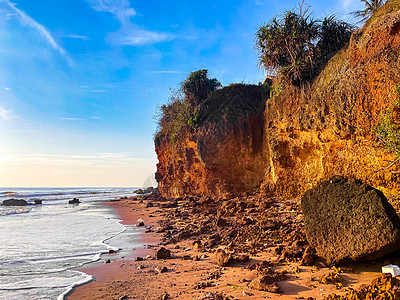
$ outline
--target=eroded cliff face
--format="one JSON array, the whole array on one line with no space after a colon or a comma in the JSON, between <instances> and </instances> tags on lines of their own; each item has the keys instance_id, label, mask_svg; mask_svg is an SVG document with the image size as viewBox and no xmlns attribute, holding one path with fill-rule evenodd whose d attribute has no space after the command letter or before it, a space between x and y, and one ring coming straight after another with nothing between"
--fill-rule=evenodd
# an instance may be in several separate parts
<instances>
[{"instance_id":1,"label":"eroded cliff face","mask_svg":"<svg viewBox=\"0 0 400 300\"><path fill-rule=\"evenodd\" d=\"M285 88L281 94L274 96L269 100L265 111L266 125L265 130L268 164L264 181L261 190L267 194L275 194L287 197L295 197L319 182L334 175L342 175L362 180L390 195L398 193L399 185L398 165L385 169L395 159L391 151L387 150L377 140L375 132L387 111L399 97L394 91L400 82L400 12L394 11L372 20L364 29L354 34L348 47L332 59L309 89L300 91L292 87ZM400 8L397 1L393 1L394 10ZM392 113L393 122L396 122L396 115Z\"/></svg>"},{"instance_id":2,"label":"eroded cliff face","mask_svg":"<svg viewBox=\"0 0 400 300\"><path fill-rule=\"evenodd\" d=\"M400 189L399 164L390 165L395 158L392 152L384 148L377 138L375 130L385 115L390 114L394 123L399 125L400 119L397 107L388 112L399 97L394 91L400 82L400 0L390 1L362 29L353 34L350 44L331 60L312 85L301 90L291 86L284 86L277 77L274 83L272 96L266 102L264 111L259 109L265 102L260 87L247 87L247 91L233 88L220 90L216 100L224 102L218 106L210 106L204 111L201 126L195 130L187 128L181 131L174 143L164 138L156 147L159 162L157 176L161 193L165 196L178 197L189 195L206 195L220 198L258 191L268 196L296 197L319 182L334 175L342 175L359 179L381 190L387 195L395 195Z\"/></svg>"},{"instance_id":3,"label":"eroded cliff face","mask_svg":"<svg viewBox=\"0 0 400 300\"><path fill-rule=\"evenodd\" d=\"M264 142L264 123L263 112L266 99L266 92L261 86L234 85L217 91L202 107L199 113L199 128L195 129L187 126L181 130L174 142L167 135L156 142L156 150L159 162L156 175L162 195L166 197L182 197L190 195L205 195L215 198L224 198L245 193L250 193L258 191L263 180L265 167Z\"/></svg>"}]
</instances>

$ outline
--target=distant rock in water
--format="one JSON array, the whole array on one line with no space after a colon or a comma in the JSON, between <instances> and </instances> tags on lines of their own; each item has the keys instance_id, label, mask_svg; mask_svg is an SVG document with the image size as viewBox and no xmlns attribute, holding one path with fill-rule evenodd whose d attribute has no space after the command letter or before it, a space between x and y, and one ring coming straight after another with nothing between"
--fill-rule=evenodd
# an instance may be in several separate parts
<instances>
[{"instance_id":1,"label":"distant rock in water","mask_svg":"<svg viewBox=\"0 0 400 300\"><path fill-rule=\"evenodd\" d=\"M28 202L26 200L20 199L16 199L12 198L14 199L3 200L2 205L5 206L24 206L28 205Z\"/></svg>"},{"instance_id":2,"label":"distant rock in water","mask_svg":"<svg viewBox=\"0 0 400 300\"><path fill-rule=\"evenodd\" d=\"M373 260L400 248L400 219L382 192L368 185L353 179L348 179L341 176L335 176L309 190L302 196L301 203L303 212L307 238L310 245L316 250L318 255L326 260L328 264L335 264L347 261Z\"/></svg>"},{"instance_id":3,"label":"distant rock in water","mask_svg":"<svg viewBox=\"0 0 400 300\"><path fill-rule=\"evenodd\" d=\"M69 200L69 202L67 203L72 204L78 204L82 202L77 198L72 199L74 200Z\"/></svg>"},{"instance_id":4,"label":"distant rock in water","mask_svg":"<svg viewBox=\"0 0 400 300\"><path fill-rule=\"evenodd\" d=\"M42 205L42 200L36 199L34 201L35 206L36 205Z\"/></svg>"}]
</instances>

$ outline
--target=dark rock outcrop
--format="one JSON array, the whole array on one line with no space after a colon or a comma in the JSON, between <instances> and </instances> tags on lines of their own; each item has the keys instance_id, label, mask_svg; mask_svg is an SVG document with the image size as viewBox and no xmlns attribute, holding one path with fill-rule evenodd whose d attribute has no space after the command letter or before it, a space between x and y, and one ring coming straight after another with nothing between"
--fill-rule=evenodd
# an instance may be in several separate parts
<instances>
[{"instance_id":1,"label":"dark rock outcrop","mask_svg":"<svg viewBox=\"0 0 400 300\"><path fill-rule=\"evenodd\" d=\"M373 260L400 248L400 220L394 209L389 203L382 192L358 181L353 179L347 179L341 176L335 176L330 179L307 191L300 200L303 212L307 238L310 245L316 250L318 255L326 260L328 264L334 264L350 260L356 261L365 260Z\"/></svg>"},{"instance_id":2,"label":"dark rock outcrop","mask_svg":"<svg viewBox=\"0 0 400 300\"><path fill-rule=\"evenodd\" d=\"M4 200L2 203L3 206L24 206L28 205L28 202L26 200L22 199L7 199L9 200Z\"/></svg>"},{"instance_id":3,"label":"dark rock outcrop","mask_svg":"<svg viewBox=\"0 0 400 300\"><path fill-rule=\"evenodd\" d=\"M77 198L72 199L74 200L69 200L69 202L67 203L72 204L78 204L82 202Z\"/></svg>"},{"instance_id":4,"label":"dark rock outcrop","mask_svg":"<svg viewBox=\"0 0 400 300\"><path fill-rule=\"evenodd\" d=\"M155 255L157 259L167 259L171 257L171 253L170 250L163 247L159 248L156 252Z\"/></svg>"}]
</instances>

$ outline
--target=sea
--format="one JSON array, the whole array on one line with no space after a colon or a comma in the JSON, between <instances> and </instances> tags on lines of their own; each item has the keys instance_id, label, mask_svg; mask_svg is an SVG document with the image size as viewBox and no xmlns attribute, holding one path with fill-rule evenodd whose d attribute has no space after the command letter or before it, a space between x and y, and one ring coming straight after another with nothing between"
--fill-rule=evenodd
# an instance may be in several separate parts
<instances>
[{"instance_id":1,"label":"sea","mask_svg":"<svg viewBox=\"0 0 400 300\"><path fill-rule=\"evenodd\" d=\"M78 270L81 266L100 260L101 255L113 250L117 251L126 248L132 249L137 246L134 241L139 229L133 226L123 226L112 208L101 204L106 201L116 200L126 196L134 196L136 188L0 188L0 201L13 198L24 199L31 203L35 200L42 200L43 205L31 205L19 207L0 206L0 299L15 300L27 299L54 300L62 300L75 287L91 281L93 277ZM67 204L74 198L81 200L80 204Z\"/></svg>"}]
</instances>

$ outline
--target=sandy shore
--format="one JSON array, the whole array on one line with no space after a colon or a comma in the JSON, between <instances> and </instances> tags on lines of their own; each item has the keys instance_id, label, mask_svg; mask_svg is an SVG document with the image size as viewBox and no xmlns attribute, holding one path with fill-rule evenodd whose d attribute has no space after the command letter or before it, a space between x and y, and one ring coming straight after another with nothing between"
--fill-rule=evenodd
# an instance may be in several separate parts
<instances>
[{"instance_id":1,"label":"sandy shore","mask_svg":"<svg viewBox=\"0 0 400 300\"><path fill-rule=\"evenodd\" d=\"M139 248L132 251L127 257L114 259L112 255L103 255L102 260L110 259L112 263L102 264L81 270L96 277L94 282L78 287L67 299L202 299L322 299L333 293L344 294L344 289L339 289L333 284L324 284L317 281L320 277L333 271L332 268L309 266L301 266L298 259L282 261L272 246L268 247L263 251L256 251L250 255L249 261L240 262L236 261L224 267L217 265L214 260L216 253L215 248L222 247L229 251L229 247L217 245L214 249L203 246L212 233L205 232L200 235L174 241L166 231L159 228L160 233L150 232L145 234L145 230L142 226L143 232L137 242L149 245L158 245L166 235L170 241L165 247L171 251L171 258L162 260L155 260L155 250L161 246ZM123 200L109 204L114 208L126 225L136 224L140 218L155 231L160 220L171 222L185 229L181 211L185 212L185 204L169 207L153 200L154 207L147 207L148 201L144 201L139 198ZM345 281L345 287L358 288L369 283L380 274L381 265L390 261L382 261L365 264L354 264L346 267L340 275ZM271 262L273 272L281 272L285 274L286 279L277 282L280 293L261 291L251 287L250 282L260 276L263 271L254 267L264 261ZM135 261L136 257L144 257L149 254L153 257L140 261ZM200 218L189 221L193 223L202 223ZM158 272L162 267L166 267L165 272Z\"/></svg>"}]
</instances>

